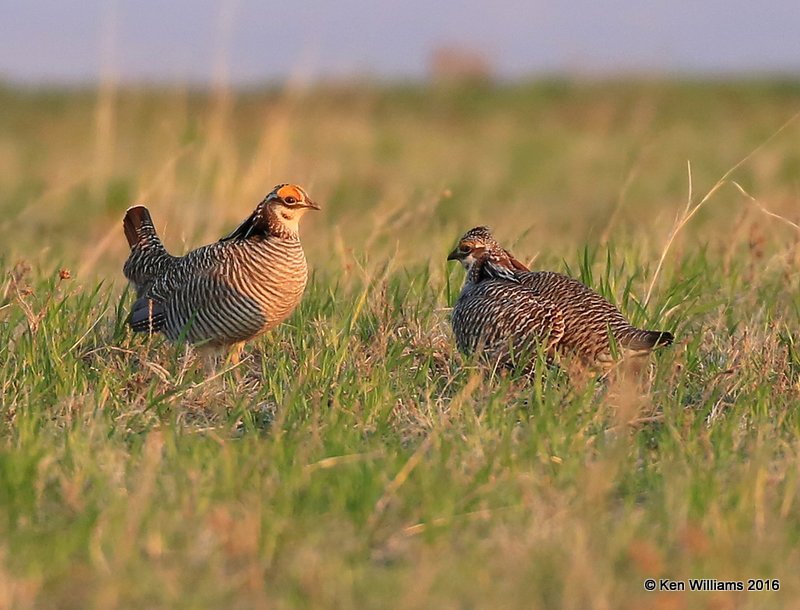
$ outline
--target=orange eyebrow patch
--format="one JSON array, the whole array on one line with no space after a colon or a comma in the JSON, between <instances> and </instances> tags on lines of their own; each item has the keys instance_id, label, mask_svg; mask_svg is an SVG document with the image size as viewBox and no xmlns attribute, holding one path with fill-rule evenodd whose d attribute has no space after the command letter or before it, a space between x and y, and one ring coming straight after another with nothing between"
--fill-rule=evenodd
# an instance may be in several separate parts
<instances>
[{"instance_id":1,"label":"orange eyebrow patch","mask_svg":"<svg viewBox=\"0 0 800 610\"><path fill-rule=\"evenodd\" d=\"M305 196L303 192L299 187L295 185L287 184L280 188L277 192L277 194L280 198L285 200L286 198L291 197L299 201L305 199Z\"/></svg>"}]
</instances>

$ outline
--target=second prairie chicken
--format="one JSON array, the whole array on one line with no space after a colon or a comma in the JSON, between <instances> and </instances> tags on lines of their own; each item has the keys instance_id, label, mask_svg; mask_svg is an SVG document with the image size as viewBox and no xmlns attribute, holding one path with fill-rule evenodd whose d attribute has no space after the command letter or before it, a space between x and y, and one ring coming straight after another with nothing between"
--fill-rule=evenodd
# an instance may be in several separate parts
<instances>
[{"instance_id":1,"label":"second prairie chicken","mask_svg":"<svg viewBox=\"0 0 800 610\"><path fill-rule=\"evenodd\" d=\"M549 357L559 354L575 354L587 365L603 364L613 362L612 336L620 355L644 354L659 346L670 344L674 338L670 332L638 329L630 324L614 305L581 282L559 273L544 271L531 271L498 244L487 227L476 227L465 234L447 259L460 261L467 271L465 283L452 313L452 325L459 350L468 355L479 351L491 361L504 365L519 365L518 359L535 357L537 348Z\"/></svg>"},{"instance_id":2,"label":"second prairie chicken","mask_svg":"<svg viewBox=\"0 0 800 610\"><path fill-rule=\"evenodd\" d=\"M173 341L180 340L217 347L231 346L256 337L285 320L299 304L307 283L307 266L298 231L300 218L310 209L320 209L298 185L278 185L261 201L251 215L231 233L217 242L195 249L182 256L174 256L168 253L157 234L147 208L138 205L127 210L123 223L131 253L123 268L124 274L135 288L137 297L127 322L135 332L160 332Z\"/></svg>"}]
</instances>

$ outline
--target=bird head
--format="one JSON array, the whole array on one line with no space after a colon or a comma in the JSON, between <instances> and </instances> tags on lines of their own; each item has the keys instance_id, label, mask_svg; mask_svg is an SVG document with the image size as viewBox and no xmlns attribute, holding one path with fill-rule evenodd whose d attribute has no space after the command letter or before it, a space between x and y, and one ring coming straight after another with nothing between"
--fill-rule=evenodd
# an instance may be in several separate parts
<instances>
[{"instance_id":1,"label":"bird head","mask_svg":"<svg viewBox=\"0 0 800 610\"><path fill-rule=\"evenodd\" d=\"M261 238L268 235L291 239L298 239L299 219L310 209L319 210L319 206L309 198L305 191L300 186L289 184L282 184L275 187L258 205L248 218L243 221L234 231L224 237L219 241L246 240L254 237Z\"/></svg>"},{"instance_id":2,"label":"bird head","mask_svg":"<svg viewBox=\"0 0 800 610\"><path fill-rule=\"evenodd\" d=\"M448 255L447 260L456 260L460 262L468 272L475 264L484 260L489 257L492 249L499 246L493 237L489 228L481 226L470 230L462 236L457 245Z\"/></svg>"},{"instance_id":3,"label":"bird head","mask_svg":"<svg viewBox=\"0 0 800 610\"><path fill-rule=\"evenodd\" d=\"M293 233L297 233L300 219L308 210L320 210L319 206L314 202L300 186L292 184L282 184L276 186L266 197L262 203L269 216L273 217L280 224Z\"/></svg>"},{"instance_id":4,"label":"bird head","mask_svg":"<svg viewBox=\"0 0 800 610\"><path fill-rule=\"evenodd\" d=\"M527 267L516 259L495 240L490 229L484 226L479 226L470 230L462 236L454 250L448 255L447 260L458 260L467 271L469 277L475 265L479 267L488 261L496 267L504 268L510 271L528 271Z\"/></svg>"}]
</instances>

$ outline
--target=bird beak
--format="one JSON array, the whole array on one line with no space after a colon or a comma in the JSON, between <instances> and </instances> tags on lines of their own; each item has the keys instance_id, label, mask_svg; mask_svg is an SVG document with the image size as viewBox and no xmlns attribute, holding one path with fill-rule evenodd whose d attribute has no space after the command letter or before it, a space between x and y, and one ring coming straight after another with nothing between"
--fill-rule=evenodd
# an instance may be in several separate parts
<instances>
[{"instance_id":1,"label":"bird beak","mask_svg":"<svg viewBox=\"0 0 800 610\"><path fill-rule=\"evenodd\" d=\"M317 210L321 210L321 207L316 203L310 199L306 199L305 204L306 207L310 209Z\"/></svg>"},{"instance_id":2,"label":"bird beak","mask_svg":"<svg viewBox=\"0 0 800 610\"><path fill-rule=\"evenodd\" d=\"M449 253L447 257L448 262L449 261L454 260L459 260L459 254L457 249L455 249Z\"/></svg>"}]
</instances>

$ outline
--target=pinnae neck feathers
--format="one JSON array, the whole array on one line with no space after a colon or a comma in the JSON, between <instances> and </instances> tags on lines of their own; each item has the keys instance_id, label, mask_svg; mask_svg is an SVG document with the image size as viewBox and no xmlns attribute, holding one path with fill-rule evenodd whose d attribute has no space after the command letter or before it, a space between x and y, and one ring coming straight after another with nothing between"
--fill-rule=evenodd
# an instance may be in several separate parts
<instances>
[{"instance_id":1,"label":"pinnae neck feathers","mask_svg":"<svg viewBox=\"0 0 800 610\"><path fill-rule=\"evenodd\" d=\"M499 279L516 282L519 281L515 273L515 266L508 261L491 256L485 256L474 261L467 271L466 282L474 284L486 279Z\"/></svg>"}]
</instances>

